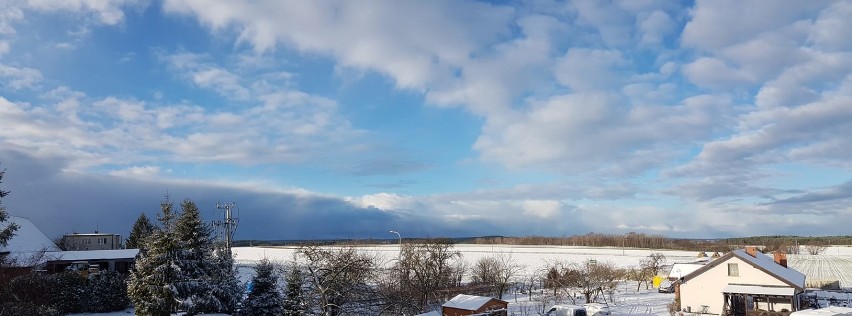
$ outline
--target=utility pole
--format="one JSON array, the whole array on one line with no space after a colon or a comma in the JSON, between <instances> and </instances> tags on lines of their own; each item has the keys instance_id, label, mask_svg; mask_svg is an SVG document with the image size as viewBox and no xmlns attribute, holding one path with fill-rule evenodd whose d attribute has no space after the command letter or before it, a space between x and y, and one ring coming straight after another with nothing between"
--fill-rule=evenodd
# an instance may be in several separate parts
<instances>
[{"instance_id":1,"label":"utility pole","mask_svg":"<svg viewBox=\"0 0 852 316\"><path fill-rule=\"evenodd\" d=\"M224 239L226 249L230 253L232 245L233 237L239 221L239 217L233 217L235 209L238 213L238 209L235 202L227 203L223 203L217 202L216 209L224 211L223 220L213 221L214 226Z\"/></svg>"}]
</instances>

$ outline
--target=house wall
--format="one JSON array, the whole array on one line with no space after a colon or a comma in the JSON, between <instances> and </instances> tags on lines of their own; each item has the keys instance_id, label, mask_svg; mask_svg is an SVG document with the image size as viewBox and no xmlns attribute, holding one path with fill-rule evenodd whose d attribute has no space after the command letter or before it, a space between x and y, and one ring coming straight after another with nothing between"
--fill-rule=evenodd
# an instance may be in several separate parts
<instances>
[{"instance_id":1,"label":"house wall","mask_svg":"<svg viewBox=\"0 0 852 316\"><path fill-rule=\"evenodd\" d=\"M712 314L721 314L724 306L724 297L722 291L724 287L731 284L767 285L790 286L778 279L754 267L750 264L736 257L731 257L720 264L692 278L680 285L681 297L681 305L682 309L686 309L691 308L691 312L700 312L702 304L708 306L708 312ZM739 276L728 276L728 263L737 263L739 271ZM783 308L777 303L775 306L776 310Z\"/></svg>"},{"instance_id":2,"label":"house wall","mask_svg":"<svg viewBox=\"0 0 852 316\"><path fill-rule=\"evenodd\" d=\"M74 235L65 235L63 238L63 242L69 250L105 250L120 249L121 243L121 239L120 235L110 234L76 234Z\"/></svg>"}]
</instances>

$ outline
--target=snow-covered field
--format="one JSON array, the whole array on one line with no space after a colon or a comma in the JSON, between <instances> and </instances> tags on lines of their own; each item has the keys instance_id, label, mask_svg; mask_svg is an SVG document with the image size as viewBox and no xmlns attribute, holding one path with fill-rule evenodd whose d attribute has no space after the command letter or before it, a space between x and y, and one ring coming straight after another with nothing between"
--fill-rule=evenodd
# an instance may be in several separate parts
<instances>
[{"instance_id":1,"label":"snow-covered field","mask_svg":"<svg viewBox=\"0 0 852 316\"><path fill-rule=\"evenodd\" d=\"M668 263L681 262L691 262L696 260L698 252L644 249L626 249L607 247L537 246L493 245L482 245L460 244L454 246L454 250L459 251L463 260L472 263L483 257L495 255L509 255L514 262L523 267L525 273L532 273L543 270L549 262L557 261L570 262L583 262L587 260L595 260L600 263L608 262L618 267L628 268L637 266L652 253L661 253L665 255ZM275 262L286 262L291 261L298 247L240 247L234 249L237 263L241 265L252 265L263 257ZM372 245L360 247L365 251L376 254L388 266L397 257L399 249L398 245Z\"/></svg>"}]
</instances>

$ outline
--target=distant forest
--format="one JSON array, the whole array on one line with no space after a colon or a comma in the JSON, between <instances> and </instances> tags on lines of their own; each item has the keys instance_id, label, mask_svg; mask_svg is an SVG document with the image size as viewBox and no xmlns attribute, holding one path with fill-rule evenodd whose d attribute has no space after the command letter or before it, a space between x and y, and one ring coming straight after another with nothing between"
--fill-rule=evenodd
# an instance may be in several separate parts
<instances>
[{"instance_id":1,"label":"distant forest","mask_svg":"<svg viewBox=\"0 0 852 316\"><path fill-rule=\"evenodd\" d=\"M852 236L824 236L814 237L792 236L761 236L715 239L694 239L672 238L660 235L650 235L639 233L630 233L621 235L592 233L583 235L556 237L530 236L520 237L489 236L462 238L443 238L445 243L527 245L545 245L568 246L644 248L698 251L719 251L724 252L747 245L764 246L763 251L773 251L779 249L792 253L797 253L796 246L821 245L852 245ZM273 241L251 240L242 240L235 242L235 246L270 246L320 244L378 244L395 243L397 239L344 239L339 240L281 240ZM405 243L412 243L421 240L412 238L404 238Z\"/></svg>"}]
</instances>

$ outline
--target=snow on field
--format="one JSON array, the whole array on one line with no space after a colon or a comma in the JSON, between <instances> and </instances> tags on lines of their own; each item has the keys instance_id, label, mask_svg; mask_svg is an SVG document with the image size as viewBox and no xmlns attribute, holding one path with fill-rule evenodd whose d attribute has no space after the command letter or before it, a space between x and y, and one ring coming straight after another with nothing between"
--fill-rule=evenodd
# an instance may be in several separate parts
<instances>
[{"instance_id":1,"label":"snow on field","mask_svg":"<svg viewBox=\"0 0 852 316\"><path fill-rule=\"evenodd\" d=\"M840 281L840 286L845 288L852 287L852 256L842 256L841 255L792 255L788 257L788 265L792 268L804 273L807 277L806 284L809 286L816 287L822 284L829 283L836 281Z\"/></svg>"},{"instance_id":2,"label":"snow on field","mask_svg":"<svg viewBox=\"0 0 852 316\"><path fill-rule=\"evenodd\" d=\"M595 260L599 263L608 262L618 267L627 268L640 266L641 261L653 253L661 253L665 255L668 263L681 262L691 262L696 260L698 252L644 249L627 249L608 247L538 246L502 245L481 245L459 244L454 246L454 250L459 251L465 261L472 263L483 257L495 255L509 255L516 264L523 266L525 274L541 271L551 262L558 261L579 263L588 260ZM234 248L237 263L244 266L252 265L263 257L275 262L283 263L291 261L298 247L285 246L283 247L244 247ZM359 246L365 251L376 254L387 267L397 258L399 251L399 245L379 245Z\"/></svg>"}]
</instances>

